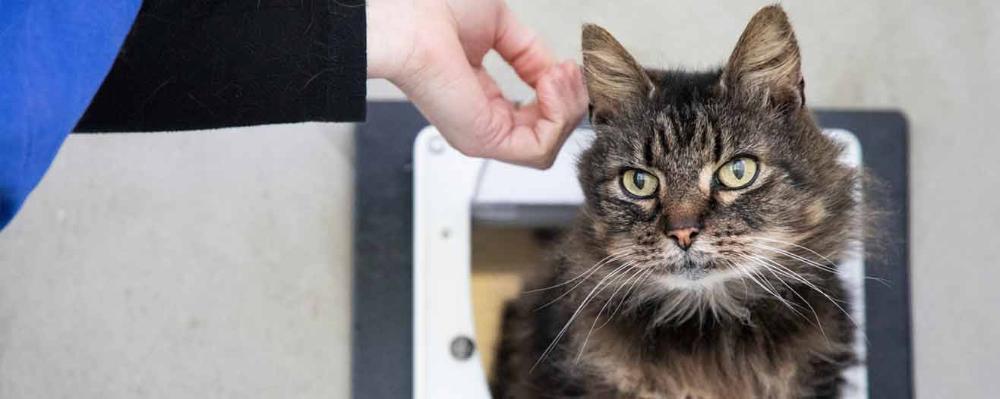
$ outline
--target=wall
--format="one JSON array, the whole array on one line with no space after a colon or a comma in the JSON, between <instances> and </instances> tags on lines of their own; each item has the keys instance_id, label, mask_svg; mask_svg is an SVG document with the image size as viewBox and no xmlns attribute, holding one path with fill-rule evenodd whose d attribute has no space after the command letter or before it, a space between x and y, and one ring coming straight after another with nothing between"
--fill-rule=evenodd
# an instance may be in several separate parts
<instances>
[{"instance_id":1,"label":"wall","mask_svg":"<svg viewBox=\"0 0 1000 399\"><path fill-rule=\"evenodd\" d=\"M351 182L351 145L349 125L295 125L206 133L72 137L24 211L0 236L0 398L65 397L344 397L347 393ZM1000 291L992 288L1000 278L1000 246L993 230L1000 217L1000 168L992 167L1000 138L986 123L999 110L991 94L1000 92L996 67L1000 61L1000 2L892 1L851 1L785 1L803 49L807 96L812 105L903 109L911 122L912 263L917 395L921 398L993 396L1000 386L993 373L1000 368ZM724 60L749 17L764 2L728 1L629 1L516 0L510 6L562 56L578 58L580 23L593 21L607 27L646 64L666 66L712 66ZM530 93L491 57L500 85L515 97L526 98ZM381 81L370 84L371 98L399 98L399 93Z\"/></svg>"}]
</instances>

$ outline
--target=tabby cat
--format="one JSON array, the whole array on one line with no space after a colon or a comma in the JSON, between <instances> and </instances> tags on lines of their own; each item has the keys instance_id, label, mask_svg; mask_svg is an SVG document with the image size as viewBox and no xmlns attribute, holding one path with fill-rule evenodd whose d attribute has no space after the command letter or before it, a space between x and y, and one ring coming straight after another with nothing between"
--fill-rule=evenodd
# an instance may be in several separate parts
<instances>
[{"instance_id":1,"label":"tabby cat","mask_svg":"<svg viewBox=\"0 0 1000 399\"><path fill-rule=\"evenodd\" d=\"M590 97L590 117L597 136L578 162L578 175L586 198L578 220L559 245L554 264L528 286L529 290L507 304L492 389L496 398L768 398L837 397L844 383L840 372L857 361L852 349L855 328L846 310L847 298L835 269L857 240L860 172L837 161L843 148L822 133L806 107L798 44L785 13L779 6L768 6L753 16L724 67L707 72L645 70L606 30L594 25L584 25L582 36L585 76Z\"/></svg>"}]
</instances>

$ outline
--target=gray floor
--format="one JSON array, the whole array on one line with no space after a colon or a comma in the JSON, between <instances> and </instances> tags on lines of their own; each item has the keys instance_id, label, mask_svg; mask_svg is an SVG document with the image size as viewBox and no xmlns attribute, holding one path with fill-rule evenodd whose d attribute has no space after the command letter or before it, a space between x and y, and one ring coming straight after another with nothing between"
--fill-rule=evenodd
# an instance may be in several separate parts
<instances>
[{"instance_id":1,"label":"gray floor","mask_svg":"<svg viewBox=\"0 0 1000 399\"><path fill-rule=\"evenodd\" d=\"M18 218L0 236L0 398L134 398L219 397L230 398L338 398L348 393L351 158L350 126L314 124L243 129L210 133L80 136L70 138L53 167ZM1000 109L992 97L1000 90L996 67L1000 62L1000 2L890 1L787 2L803 50L808 98L813 105L902 109L911 119L912 251L917 392L920 398L987 398L1000 391L1000 318L999 268L1000 246L993 230L1000 219L1000 169L993 166L1000 137L988 123ZM579 26L584 21L604 24L645 63L666 66L709 66L724 60L748 18L764 2L726 1L517 1L511 6L563 56L579 58ZM530 95L509 71L497 69L501 86L518 98ZM376 98L398 98L398 93L380 81L372 83L369 94Z\"/></svg>"}]
</instances>

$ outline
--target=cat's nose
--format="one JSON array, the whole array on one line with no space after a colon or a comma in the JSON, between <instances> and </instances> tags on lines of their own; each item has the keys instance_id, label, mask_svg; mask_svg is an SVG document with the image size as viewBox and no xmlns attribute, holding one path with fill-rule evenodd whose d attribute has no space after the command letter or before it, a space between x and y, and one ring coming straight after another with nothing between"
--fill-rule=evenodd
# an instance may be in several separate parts
<instances>
[{"instance_id":1,"label":"cat's nose","mask_svg":"<svg viewBox=\"0 0 1000 399\"><path fill-rule=\"evenodd\" d=\"M673 229L666 234L675 241L679 247L685 250L689 249L697 235L699 234L700 230L696 227L687 227L683 228Z\"/></svg>"}]
</instances>

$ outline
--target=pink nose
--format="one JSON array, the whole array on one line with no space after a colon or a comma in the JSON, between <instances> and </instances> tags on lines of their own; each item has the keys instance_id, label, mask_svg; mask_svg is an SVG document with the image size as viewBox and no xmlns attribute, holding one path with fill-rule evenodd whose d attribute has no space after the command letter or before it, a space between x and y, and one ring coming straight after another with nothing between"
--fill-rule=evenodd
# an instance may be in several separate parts
<instances>
[{"instance_id":1,"label":"pink nose","mask_svg":"<svg viewBox=\"0 0 1000 399\"><path fill-rule=\"evenodd\" d=\"M688 227L668 231L667 235L673 239L682 249L686 250L690 247L700 230L694 227Z\"/></svg>"}]
</instances>

